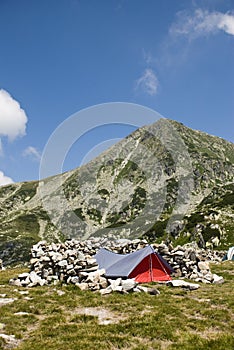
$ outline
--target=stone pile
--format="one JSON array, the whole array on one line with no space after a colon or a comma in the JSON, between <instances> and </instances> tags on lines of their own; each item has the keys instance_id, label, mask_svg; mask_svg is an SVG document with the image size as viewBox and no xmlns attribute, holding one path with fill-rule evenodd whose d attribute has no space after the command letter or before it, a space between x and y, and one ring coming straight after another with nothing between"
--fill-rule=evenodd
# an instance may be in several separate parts
<instances>
[{"instance_id":1,"label":"stone pile","mask_svg":"<svg viewBox=\"0 0 234 350\"><path fill-rule=\"evenodd\" d=\"M60 282L68 284L71 283L84 290L100 291L103 295L115 291L124 292L134 291L138 292L142 291L154 293L154 291L145 289L137 284L132 280L119 279L113 280L105 278L105 270L100 270L96 261L93 257L99 249L103 246L116 253L125 254L130 253L142 248L147 245L147 241L137 239L132 241L125 239L113 240L103 237L99 238L93 238L86 241L70 240L63 243L55 243L49 244L43 240L32 247L30 264L32 272L20 274L17 278L10 281L13 285L32 287L37 285L56 284ZM220 262L224 252L220 253L208 250L202 250L193 245L178 246L174 248L165 244L153 245L153 247L170 265L174 270L174 277L181 278L187 278L196 282L211 283L222 283L223 281L221 277L211 273L209 266L209 261Z\"/></svg>"},{"instance_id":2,"label":"stone pile","mask_svg":"<svg viewBox=\"0 0 234 350\"><path fill-rule=\"evenodd\" d=\"M136 239L131 241L132 240L126 239L121 239L111 240L111 241L107 239L105 243L103 246L108 249L115 253L122 254L128 254L134 252L143 248L148 245L148 242L145 240Z\"/></svg>"},{"instance_id":3,"label":"stone pile","mask_svg":"<svg viewBox=\"0 0 234 350\"><path fill-rule=\"evenodd\" d=\"M211 273L210 269L209 262L221 262L224 252L213 251L209 250L200 249L194 244L190 244L182 246L178 246L174 248L165 244L161 244L155 247L160 254L169 264L173 268L174 272L174 277L181 278L186 278L192 280L196 282L211 283L223 283L223 278Z\"/></svg>"},{"instance_id":4,"label":"stone pile","mask_svg":"<svg viewBox=\"0 0 234 350\"><path fill-rule=\"evenodd\" d=\"M30 261L31 267L31 272L19 274L17 279L10 279L10 283L16 286L33 287L39 285L55 284L62 282L67 284L71 283L83 290L100 291L101 294L108 294L114 291L123 293L134 292L147 292L151 294L158 294L157 290L140 286L132 279L123 279L119 278L115 280L105 278L105 269L99 269L96 261L93 257L98 247L99 250L99 243L95 248L95 244L90 246L90 241L83 242L72 240L64 243L56 243L49 244L44 241L42 241L32 247L31 252L32 257Z\"/></svg>"}]
</instances>

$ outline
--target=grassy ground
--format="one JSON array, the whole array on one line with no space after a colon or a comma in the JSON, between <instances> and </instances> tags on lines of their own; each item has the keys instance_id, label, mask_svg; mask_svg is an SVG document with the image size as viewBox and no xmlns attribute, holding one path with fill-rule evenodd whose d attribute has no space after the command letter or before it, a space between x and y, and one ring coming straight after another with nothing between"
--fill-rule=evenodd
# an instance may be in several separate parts
<instances>
[{"instance_id":1,"label":"grassy ground","mask_svg":"<svg viewBox=\"0 0 234 350\"><path fill-rule=\"evenodd\" d=\"M18 288L8 285L9 278L16 276L23 269L12 269L0 272L0 294L7 294L7 298L18 298L12 303L0 307L0 332L10 335L15 335L19 342L17 346L12 348L19 350L58 350L113 350L122 349L127 350L186 349L218 349L222 350L234 349L234 282L234 262L226 262L212 266L212 271L225 277L225 283L221 285L201 285L200 289L191 292L162 285L156 286L160 291L160 295L156 296L140 293L128 295L114 294L103 296L90 292L82 292L72 286L60 286L38 287L30 289ZM5 349L6 345L0 337L0 349ZM28 291L28 294L20 294L21 291ZM19 312L25 312L26 314L14 315ZM59 296L61 290L64 294ZM1 324L5 324L4 329ZM97 316L92 315L96 312Z\"/></svg>"}]
</instances>

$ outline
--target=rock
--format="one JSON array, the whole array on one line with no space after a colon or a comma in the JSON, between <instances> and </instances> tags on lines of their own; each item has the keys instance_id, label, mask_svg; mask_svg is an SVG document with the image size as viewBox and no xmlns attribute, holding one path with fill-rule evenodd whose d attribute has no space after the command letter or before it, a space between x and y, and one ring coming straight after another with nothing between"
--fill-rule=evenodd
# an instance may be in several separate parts
<instances>
[{"instance_id":1,"label":"rock","mask_svg":"<svg viewBox=\"0 0 234 350\"><path fill-rule=\"evenodd\" d=\"M29 275L29 273L23 273L18 275L18 279L21 280L26 279Z\"/></svg>"},{"instance_id":2,"label":"rock","mask_svg":"<svg viewBox=\"0 0 234 350\"><path fill-rule=\"evenodd\" d=\"M102 289L100 290L100 294L103 295L109 294L112 293L112 289L111 286L106 287L108 288Z\"/></svg>"},{"instance_id":3,"label":"rock","mask_svg":"<svg viewBox=\"0 0 234 350\"><path fill-rule=\"evenodd\" d=\"M21 286L21 281L18 279L10 279L9 282L10 285L15 285L13 286L21 287L22 285Z\"/></svg>"},{"instance_id":4,"label":"rock","mask_svg":"<svg viewBox=\"0 0 234 350\"><path fill-rule=\"evenodd\" d=\"M28 295L30 293L27 291L18 291L19 294L24 295Z\"/></svg>"},{"instance_id":5,"label":"rock","mask_svg":"<svg viewBox=\"0 0 234 350\"><path fill-rule=\"evenodd\" d=\"M6 305L7 304L12 303L17 299L13 298L0 298L0 306Z\"/></svg>"},{"instance_id":6,"label":"rock","mask_svg":"<svg viewBox=\"0 0 234 350\"><path fill-rule=\"evenodd\" d=\"M184 251L180 250L173 252L172 255L182 257L185 255Z\"/></svg>"},{"instance_id":7,"label":"rock","mask_svg":"<svg viewBox=\"0 0 234 350\"><path fill-rule=\"evenodd\" d=\"M182 272L181 272L180 268L174 268L174 271L173 276L177 277L181 277L182 276Z\"/></svg>"},{"instance_id":8,"label":"rock","mask_svg":"<svg viewBox=\"0 0 234 350\"><path fill-rule=\"evenodd\" d=\"M109 284L110 282L110 286L112 290L113 291L123 291L123 287L121 286L122 280L121 278L118 278L115 280L108 279Z\"/></svg>"},{"instance_id":9,"label":"rock","mask_svg":"<svg viewBox=\"0 0 234 350\"><path fill-rule=\"evenodd\" d=\"M89 287L88 283L81 282L83 283L76 283L76 285L80 290L85 291L83 290L88 290L89 288Z\"/></svg>"},{"instance_id":10,"label":"rock","mask_svg":"<svg viewBox=\"0 0 234 350\"><path fill-rule=\"evenodd\" d=\"M198 263L198 267L200 270L201 271L209 271L209 263L204 261L199 261Z\"/></svg>"},{"instance_id":11,"label":"rock","mask_svg":"<svg viewBox=\"0 0 234 350\"><path fill-rule=\"evenodd\" d=\"M198 284L196 284L184 281L185 280L172 280L165 283L169 286L176 287L180 287L185 288L191 290L195 290L199 288L201 286Z\"/></svg>"},{"instance_id":12,"label":"rock","mask_svg":"<svg viewBox=\"0 0 234 350\"><path fill-rule=\"evenodd\" d=\"M213 274L210 272L209 272L204 275L204 279L210 282L214 281L213 280Z\"/></svg>"},{"instance_id":13,"label":"rock","mask_svg":"<svg viewBox=\"0 0 234 350\"><path fill-rule=\"evenodd\" d=\"M218 276L217 274L213 274L213 283L216 284L220 284L224 283L224 280L222 276Z\"/></svg>"},{"instance_id":14,"label":"rock","mask_svg":"<svg viewBox=\"0 0 234 350\"><path fill-rule=\"evenodd\" d=\"M60 296L64 295L65 293L65 292L61 290L57 290L57 294Z\"/></svg>"},{"instance_id":15,"label":"rock","mask_svg":"<svg viewBox=\"0 0 234 350\"><path fill-rule=\"evenodd\" d=\"M67 266L68 264L67 260L62 260L58 262L58 266L63 267Z\"/></svg>"},{"instance_id":16,"label":"rock","mask_svg":"<svg viewBox=\"0 0 234 350\"><path fill-rule=\"evenodd\" d=\"M151 295L159 295L160 293L158 289L154 288L147 288L147 293Z\"/></svg>"},{"instance_id":17,"label":"rock","mask_svg":"<svg viewBox=\"0 0 234 350\"><path fill-rule=\"evenodd\" d=\"M97 263L96 259L92 258L87 258L86 260L88 265L91 266L96 266L97 264Z\"/></svg>"},{"instance_id":18,"label":"rock","mask_svg":"<svg viewBox=\"0 0 234 350\"><path fill-rule=\"evenodd\" d=\"M108 279L108 283L112 286L110 287L113 287L121 285L122 279L123 278L118 278L116 279Z\"/></svg>"},{"instance_id":19,"label":"rock","mask_svg":"<svg viewBox=\"0 0 234 350\"><path fill-rule=\"evenodd\" d=\"M85 260L85 256L82 252L78 251L77 255L77 259L82 261L83 260L84 261Z\"/></svg>"},{"instance_id":20,"label":"rock","mask_svg":"<svg viewBox=\"0 0 234 350\"><path fill-rule=\"evenodd\" d=\"M123 290L124 291L128 292L134 289L137 284L133 279L125 279L127 280L122 280L122 284Z\"/></svg>"},{"instance_id":21,"label":"rock","mask_svg":"<svg viewBox=\"0 0 234 350\"><path fill-rule=\"evenodd\" d=\"M108 282L106 278L101 276L99 280L100 289L101 288L105 288L103 289L107 288L108 284Z\"/></svg>"},{"instance_id":22,"label":"rock","mask_svg":"<svg viewBox=\"0 0 234 350\"><path fill-rule=\"evenodd\" d=\"M196 262L196 260L197 260L195 251L192 251L189 255L190 260L194 262Z\"/></svg>"},{"instance_id":23,"label":"rock","mask_svg":"<svg viewBox=\"0 0 234 350\"><path fill-rule=\"evenodd\" d=\"M78 284L79 282L79 277L77 276L73 276L75 277L71 277L70 282L74 284Z\"/></svg>"},{"instance_id":24,"label":"rock","mask_svg":"<svg viewBox=\"0 0 234 350\"><path fill-rule=\"evenodd\" d=\"M33 271L31 271L29 277L31 281L31 286L35 286L38 285L43 286L45 284L45 280L44 280Z\"/></svg>"},{"instance_id":25,"label":"rock","mask_svg":"<svg viewBox=\"0 0 234 350\"><path fill-rule=\"evenodd\" d=\"M93 272L90 272L87 277L87 282L99 283L98 282L100 281L100 277L104 275L105 274L105 270L103 269L99 270L97 270Z\"/></svg>"},{"instance_id":26,"label":"rock","mask_svg":"<svg viewBox=\"0 0 234 350\"><path fill-rule=\"evenodd\" d=\"M198 278L198 277L197 273L192 273L189 278L192 280L194 280Z\"/></svg>"},{"instance_id":27,"label":"rock","mask_svg":"<svg viewBox=\"0 0 234 350\"><path fill-rule=\"evenodd\" d=\"M124 290L123 291L123 286L119 285L120 286L116 286L113 288L112 289L113 292L123 292Z\"/></svg>"},{"instance_id":28,"label":"rock","mask_svg":"<svg viewBox=\"0 0 234 350\"><path fill-rule=\"evenodd\" d=\"M135 288L133 288L138 290L138 291L147 293L148 291L148 287L143 286L139 285Z\"/></svg>"},{"instance_id":29,"label":"rock","mask_svg":"<svg viewBox=\"0 0 234 350\"><path fill-rule=\"evenodd\" d=\"M57 252L51 252L51 253L47 255L51 256L51 258L54 262L58 262L63 260L63 258L62 254L61 254Z\"/></svg>"}]
</instances>

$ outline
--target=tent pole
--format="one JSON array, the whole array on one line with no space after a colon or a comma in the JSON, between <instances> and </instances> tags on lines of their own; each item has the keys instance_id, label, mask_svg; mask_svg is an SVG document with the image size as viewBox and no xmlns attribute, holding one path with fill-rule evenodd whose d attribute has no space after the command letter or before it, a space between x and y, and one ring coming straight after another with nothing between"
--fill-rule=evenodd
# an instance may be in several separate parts
<instances>
[{"instance_id":1,"label":"tent pole","mask_svg":"<svg viewBox=\"0 0 234 350\"><path fill-rule=\"evenodd\" d=\"M154 253L158 260L165 274L170 277L170 276L167 272L162 263L159 257L157 257L157 254L152 247L153 246L150 246L152 250L153 254ZM151 261L152 263L152 260Z\"/></svg>"},{"instance_id":2,"label":"tent pole","mask_svg":"<svg viewBox=\"0 0 234 350\"><path fill-rule=\"evenodd\" d=\"M151 282L153 282L152 269L152 254L150 254L150 272Z\"/></svg>"}]
</instances>

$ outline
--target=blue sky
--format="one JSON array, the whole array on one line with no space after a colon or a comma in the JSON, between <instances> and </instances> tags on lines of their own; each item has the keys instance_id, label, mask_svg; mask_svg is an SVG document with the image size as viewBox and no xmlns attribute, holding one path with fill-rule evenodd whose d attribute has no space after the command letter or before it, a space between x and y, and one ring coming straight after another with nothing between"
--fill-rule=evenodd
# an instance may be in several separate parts
<instances>
[{"instance_id":1,"label":"blue sky","mask_svg":"<svg viewBox=\"0 0 234 350\"><path fill-rule=\"evenodd\" d=\"M48 139L58 125L71 115L84 108L97 104L118 101L140 104L154 109L167 118L178 120L188 126L200 130L222 137L233 142L234 112L234 2L229 0L205 0L201 1L175 0L102 0L98 1L84 0L0 0L0 177L0 183L38 179L39 171L40 157ZM134 129L115 126L109 128L98 129L96 133L83 138L64 163L64 170L72 169L79 165L86 152L96 143L112 138L122 138Z\"/></svg>"}]
</instances>

